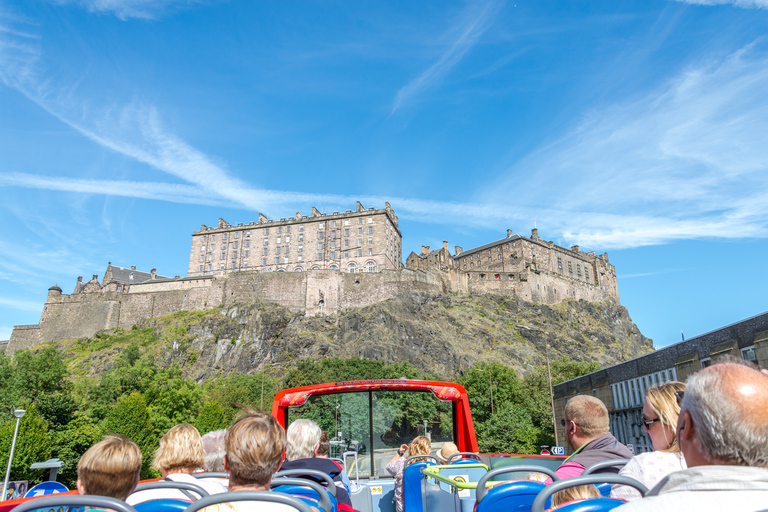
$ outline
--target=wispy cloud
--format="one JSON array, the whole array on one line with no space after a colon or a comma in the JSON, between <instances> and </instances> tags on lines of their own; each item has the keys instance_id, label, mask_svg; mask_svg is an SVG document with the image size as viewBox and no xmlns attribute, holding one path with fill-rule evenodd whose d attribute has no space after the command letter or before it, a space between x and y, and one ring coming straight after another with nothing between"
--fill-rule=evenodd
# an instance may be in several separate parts
<instances>
[{"instance_id":1,"label":"wispy cloud","mask_svg":"<svg viewBox=\"0 0 768 512\"><path fill-rule=\"evenodd\" d=\"M517 163L485 199L495 203L512 195L524 208L546 203L552 209L542 212L537 218L561 233L566 240L592 247L628 247L663 243L677 239L767 237L768 233L768 152L763 137L768 128L768 50L758 42L723 58L692 66L655 93L590 112L581 123L566 134Z\"/></svg>"},{"instance_id":2,"label":"wispy cloud","mask_svg":"<svg viewBox=\"0 0 768 512\"><path fill-rule=\"evenodd\" d=\"M50 0L56 4L74 4L91 12L111 14L123 20L127 20L132 18L141 19L156 19L171 10L187 7L193 4L199 3L203 0Z\"/></svg>"},{"instance_id":3,"label":"wispy cloud","mask_svg":"<svg viewBox=\"0 0 768 512\"><path fill-rule=\"evenodd\" d=\"M42 308L41 304L37 301L28 301L24 300L12 299L0 297L0 307L22 311L36 312L40 312Z\"/></svg>"},{"instance_id":4,"label":"wispy cloud","mask_svg":"<svg viewBox=\"0 0 768 512\"><path fill-rule=\"evenodd\" d=\"M404 103L437 84L464 56L478 41L481 35L491 26L494 16L502 6L503 2L490 0L483 3L472 6L471 10L462 17L468 19L450 30L452 37L450 44L438 60L413 80L404 86L397 92L392 109L392 114L402 107Z\"/></svg>"},{"instance_id":5,"label":"wispy cloud","mask_svg":"<svg viewBox=\"0 0 768 512\"><path fill-rule=\"evenodd\" d=\"M755 8L768 9L768 0L674 0L676 1L691 4L712 6L713 5L732 5L743 8Z\"/></svg>"}]
</instances>

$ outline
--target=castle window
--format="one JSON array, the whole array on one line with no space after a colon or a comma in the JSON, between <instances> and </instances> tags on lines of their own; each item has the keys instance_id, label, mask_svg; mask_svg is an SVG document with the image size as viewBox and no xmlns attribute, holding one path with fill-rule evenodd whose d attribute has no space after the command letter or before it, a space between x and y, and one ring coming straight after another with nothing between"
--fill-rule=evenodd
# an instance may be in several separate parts
<instances>
[{"instance_id":1,"label":"castle window","mask_svg":"<svg viewBox=\"0 0 768 512\"><path fill-rule=\"evenodd\" d=\"M199 272L203 272L203 265L200 265L199 268ZM121 291L121 287L119 285L117 288L117 291Z\"/></svg>"},{"instance_id":2,"label":"castle window","mask_svg":"<svg viewBox=\"0 0 768 512\"><path fill-rule=\"evenodd\" d=\"M573 271L571 262L569 260L568 265L568 270L570 275L573 276Z\"/></svg>"},{"instance_id":3,"label":"castle window","mask_svg":"<svg viewBox=\"0 0 768 512\"><path fill-rule=\"evenodd\" d=\"M249 255L249 250L245 250L244 253L244 257L248 257Z\"/></svg>"},{"instance_id":4,"label":"castle window","mask_svg":"<svg viewBox=\"0 0 768 512\"><path fill-rule=\"evenodd\" d=\"M205 252L206 248L205 244L204 246L203 244L201 247L201 252Z\"/></svg>"},{"instance_id":5,"label":"castle window","mask_svg":"<svg viewBox=\"0 0 768 512\"><path fill-rule=\"evenodd\" d=\"M470 267L473 268L474 268L474 263L470 263Z\"/></svg>"},{"instance_id":6,"label":"castle window","mask_svg":"<svg viewBox=\"0 0 768 512\"><path fill-rule=\"evenodd\" d=\"M465 263L463 266L463 269L467 269L467 265Z\"/></svg>"},{"instance_id":7,"label":"castle window","mask_svg":"<svg viewBox=\"0 0 768 512\"><path fill-rule=\"evenodd\" d=\"M281 252L281 248L279 245L277 248L276 246L276 250L275 254L280 254Z\"/></svg>"},{"instance_id":8,"label":"castle window","mask_svg":"<svg viewBox=\"0 0 768 512\"><path fill-rule=\"evenodd\" d=\"M213 261L213 257L214 257L213 253L210 253L208 256L208 261Z\"/></svg>"},{"instance_id":9,"label":"castle window","mask_svg":"<svg viewBox=\"0 0 768 512\"><path fill-rule=\"evenodd\" d=\"M221 250L223 251L226 250L227 245L226 242L223 242L221 246Z\"/></svg>"},{"instance_id":10,"label":"castle window","mask_svg":"<svg viewBox=\"0 0 768 512\"><path fill-rule=\"evenodd\" d=\"M264 248L263 250L263 254L265 257L268 253L268 248Z\"/></svg>"},{"instance_id":11,"label":"castle window","mask_svg":"<svg viewBox=\"0 0 768 512\"><path fill-rule=\"evenodd\" d=\"M335 248L336 246L336 242L337 241L333 240L331 242L331 248Z\"/></svg>"},{"instance_id":12,"label":"castle window","mask_svg":"<svg viewBox=\"0 0 768 512\"><path fill-rule=\"evenodd\" d=\"M224 271L223 270L225 269L225 265L224 263L220 263L220 270Z\"/></svg>"},{"instance_id":13,"label":"castle window","mask_svg":"<svg viewBox=\"0 0 768 512\"><path fill-rule=\"evenodd\" d=\"M373 239L374 238L370 237L368 239L368 244L371 245L373 244Z\"/></svg>"},{"instance_id":14,"label":"castle window","mask_svg":"<svg viewBox=\"0 0 768 512\"><path fill-rule=\"evenodd\" d=\"M489 262L492 262L492 256L489 256L488 258Z\"/></svg>"},{"instance_id":15,"label":"castle window","mask_svg":"<svg viewBox=\"0 0 768 512\"><path fill-rule=\"evenodd\" d=\"M302 255L298 255L297 260L298 262L302 262L303 258Z\"/></svg>"},{"instance_id":16,"label":"castle window","mask_svg":"<svg viewBox=\"0 0 768 512\"><path fill-rule=\"evenodd\" d=\"M319 270L320 268L320 267L316 265L317 266L314 266L310 269L313 270Z\"/></svg>"},{"instance_id":17,"label":"castle window","mask_svg":"<svg viewBox=\"0 0 768 512\"><path fill-rule=\"evenodd\" d=\"M277 233L280 234L282 233L282 227L278 227L277 229Z\"/></svg>"},{"instance_id":18,"label":"castle window","mask_svg":"<svg viewBox=\"0 0 768 512\"><path fill-rule=\"evenodd\" d=\"M587 268L585 266L584 272L584 276L586 281L589 281L589 272Z\"/></svg>"},{"instance_id":19,"label":"castle window","mask_svg":"<svg viewBox=\"0 0 768 512\"><path fill-rule=\"evenodd\" d=\"M228 236L228 233L224 233L223 236L223 240L227 240Z\"/></svg>"},{"instance_id":20,"label":"castle window","mask_svg":"<svg viewBox=\"0 0 768 512\"><path fill-rule=\"evenodd\" d=\"M562 260L560 256L558 256L557 259L557 264L558 270L561 274L563 273L563 269Z\"/></svg>"},{"instance_id":21,"label":"castle window","mask_svg":"<svg viewBox=\"0 0 768 512\"><path fill-rule=\"evenodd\" d=\"M349 236L349 229L345 229L344 232L344 236L347 237Z\"/></svg>"},{"instance_id":22,"label":"castle window","mask_svg":"<svg viewBox=\"0 0 768 512\"><path fill-rule=\"evenodd\" d=\"M362 224L363 222L363 221L362 217L359 217L358 220L358 224Z\"/></svg>"},{"instance_id":23,"label":"castle window","mask_svg":"<svg viewBox=\"0 0 768 512\"><path fill-rule=\"evenodd\" d=\"M344 258L348 258L349 256L349 252L350 251L346 250L344 252Z\"/></svg>"},{"instance_id":24,"label":"castle window","mask_svg":"<svg viewBox=\"0 0 768 512\"><path fill-rule=\"evenodd\" d=\"M250 247L250 240L246 240L245 243L245 247L247 247L245 248Z\"/></svg>"},{"instance_id":25,"label":"castle window","mask_svg":"<svg viewBox=\"0 0 768 512\"><path fill-rule=\"evenodd\" d=\"M369 217L367 221L368 224L372 224L373 222L373 218L371 217Z\"/></svg>"},{"instance_id":26,"label":"castle window","mask_svg":"<svg viewBox=\"0 0 768 512\"><path fill-rule=\"evenodd\" d=\"M319 232L318 235L318 239L321 240L324 238L324 234L323 232Z\"/></svg>"},{"instance_id":27,"label":"castle window","mask_svg":"<svg viewBox=\"0 0 768 512\"><path fill-rule=\"evenodd\" d=\"M268 246L269 244L269 243L268 239L264 239L264 246Z\"/></svg>"},{"instance_id":28,"label":"castle window","mask_svg":"<svg viewBox=\"0 0 768 512\"><path fill-rule=\"evenodd\" d=\"M275 264L278 265L280 264L280 258L278 255L275 259Z\"/></svg>"},{"instance_id":29,"label":"castle window","mask_svg":"<svg viewBox=\"0 0 768 512\"><path fill-rule=\"evenodd\" d=\"M577 275L580 280L581 277L581 268L580 264L577 264Z\"/></svg>"},{"instance_id":30,"label":"castle window","mask_svg":"<svg viewBox=\"0 0 768 512\"><path fill-rule=\"evenodd\" d=\"M332 230L331 235L332 238L335 238L336 236L336 231L334 230Z\"/></svg>"},{"instance_id":31,"label":"castle window","mask_svg":"<svg viewBox=\"0 0 768 512\"><path fill-rule=\"evenodd\" d=\"M240 238L239 237L239 232L235 232L234 237L236 239Z\"/></svg>"},{"instance_id":32,"label":"castle window","mask_svg":"<svg viewBox=\"0 0 768 512\"><path fill-rule=\"evenodd\" d=\"M303 236L303 233L301 234L299 234L299 240L297 241L302 242L304 238Z\"/></svg>"},{"instance_id":33,"label":"castle window","mask_svg":"<svg viewBox=\"0 0 768 512\"><path fill-rule=\"evenodd\" d=\"M331 254L331 259L335 259L336 258L336 254L335 251L332 251Z\"/></svg>"},{"instance_id":34,"label":"castle window","mask_svg":"<svg viewBox=\"0 0 768 512\"><path fill-rule=\"evenodd\" d=\"M288 254L289 252L289 246L285 246L284 251L285 254Z\"/></svg>"},{"instance_id":35,"label":"castle window","mask_svg":"<svg viewBox=\"0 0 768 512\"><path fill-rule=\"evenodd\" d=\"M370 273L375 272L376 270L376 266L375 262L368 262L366 265L366 271Z\"/></svg>"},{"instance_id":36,"label":"castle window","mask_svg":"<svg viewBox=\"0 0 768 512\"><path fill-rule=\"evenodd\" d=\"M338 270L338 266L336 265L331 265L329 268L333 270Z\"/></svg>"},{"instance_id":37,"label":"castle window","mask_svg":"<svg viewBox=\"0 0 768 512\"><path fill-rule=\"evenodd\" d=\"M368 234L372 234L373 232L373 226L369 226L368 230Z\"/></svg>"},{"instance_id":38,"label":"castle window","mask_svg":"<svg viewBox=\"0 0 768 512\"><path fill-rule=\"evenodd\" d=\"M203 235L202 239L204 243L207 239L207 235Z\"/></svg>"},{"instance_id":39,"label":"castle window","mask_svg":"<svg viewBox=\"0 0 768 512\"><path fill-rule=\"evenodd\" d=\"M506 249L509 249L509 243L506 244Z\"/></svg>"},{"instance_id":40,"label":"castle window","mask_svg":"<svg viewBox=\"0 0 768 512\"><path fill-rule=\"evenodd\" d=\"M358 235L362 235L363 229L364 228L360 227L358 229Z\"/></svg>"},{"instance_id":41,"label":"castle window","mask_svg":"<svg viewBox=\"0 0 768 512\"><path fill-rule=\"evenodd\" d=\"M513 247L516 247L516 242L513 242Z\"/></svg>"},{"instance_id":42,"label":"castle window","mask_svg":"<svg viewBox=\"0 0 768 512\"><path fill-rule=\"evenodd\" d=\"M304 225L302 224L299 225L299 230L300 232L304 230Z\"/></svg>"},{"instance_id":43,"label":"castle window","mask_svg":"<svg viewBox=\"0 0 768 512\"><path fill-rule=\"evenodd\" d=\"M220 255L220 259L222 260L226 258L226 253L224 252L223 251Z\"/></svg>"},{"instance_id":44,"label":"castle window","mask_svg":"<svg viewBox=\"0 0 768 512\"><path fill-rule=\"evenodd\" d=\"M358 249L357 254L358 257L361 257L362 255L362 250L360 249Z\"/></svg>"},{"instance_id":45,"label":"castle window","mask_svg":"<svg viewBox=\"0 0 768 512\"><path fill-rule=\"evenodd\" d=\"M360 238L357 239L357 244L358 246L362 246L362 239Z\"/></svg>"},{"instance_id":46,"label":"castle window","mask_svg":"<svg viewBox=\"0 0 768 512\"><path fill-rule=\"evenodd\" d=\"M289 243L290 241L290 235L286 235L285 239L285 243Z\"/></svg>"},{"instance_id":47,"label":"castle window","mask_svg":"<svg viewBox=\"0 0 768 512\"><path fill-rule=\"evenodd\" d=\"M286 226L286 233L290 233L291 232L291 228L290 226Z\"/></svg>"},{"instance_id":48,"label":"castle window","mask_svg":"<svg viewBox=\"0 0 768 512\"><path fill-rule=\"evenodd\" d=\"M265 229L264 230L264 235L267 236L269 235L269 229L267 228Z\"/></svg>"},{"instance_id":49,"label":"castle window","mask_svg":"<svg viewBox=\"0 0 768 512\"><path fill-rule=\"evenodd\" d=\"M233 252L232 255L232 259L237 259L237 252Z\"/></svg>"},{"instance_id":50,"label":"castle window","mask_svg":"<svg viewBox=\"0 0 768 512\"><path fill-rule=\"evenodd\" d=\"M318 229L320 230L324 230L324 222L320 222L322 223L319 223L319 225Z\"/></svg>"},{"instance_id":51,"label":"castle window","mask_svg":"<svg viewBox=\"0 0 768 512\"><path fill-rule=\"evenodd\" d=\"M323 257L322 253L318 253L317 259L322 260L323 258Z\"/></svg>"},{"instance_id":52,"label":"castle window","mask_svg":"<svg viewBox=\"0 0 768 512\"><path fill-rule=\"evenodd\" d=\"M200 262L203 262L204 260L204 256L202 253L200 256Z\"/></svg>"},{"instance_id":53,"label":"castle window","mask_svg":"<svg viewBox=\"0 0 768 512\"><path fill-rule=\"evenodd\" d=\"M320 242L318 244L318 250L323 250L323 244L324 243Z\"/></svg>"},{"instance_id":54,"label":"castle window","mask_svg":"<svg viewBox=\"0 0 768 512\"><path fill-rule=\"evenodd\" d=\"M332 227L336 227L336 221L334 221L336 220L332 221Z\"/></svg>"},{"instance_id":55,"label":"castle window","mask_svg":"<svg viewBox=\"0 0 768 512\"><path fill-rule=\"evenodd\" d=\"M284 263L287 264L289 263L289 258L290 257L286 256L284 258Z\"/></svg>"},{"instance_id":56,"label":"castle window","mask_svg":"<svg viewBox=\"0 0 768 512\"><path fill-rule=\"evenodd\" d=\"M247 268L248 266L248 261L244 261L244 262L243 266Z\"/></svg>"},{"instance_id":57,"label":"castle window","mask_svg":"<svg viewBox=\"0 0 768 512\"><path fill-rule=\"evenodd\" d=\"M355 273L357 268L355 263L349 263L347 269L349 273Z\"/></svg>"},{"instance_id":58,"label":"castle window","mask_svg":"<svg viewBox=\"0 0 768 512\"><path fill-rule=\"evenodd\" d=\"M250 237L251 231L249 230L245 232L245 236L247 237Z\"/></svg>"},{"instance_id":59,"label":"castle window","mask_svg":"<svg viewBox=\"0 0 768 512\"><path fill-rule=\"evenodd\" d=\"M238 243L236 240L233 245L233 248L236 249L238 248Z\"/></svg>"},{"instance_id":60,"label":"castle window","mask_svg":"<svg viewBox=\"0 0 768 512\"><path fill-rule=\"evenodd\" d=\"M282 237L278 236L276 241L278 244L281 243Z\"/></svg>"},{"instance_id":61,"label":"castle window","mask_svg":"<svg viewBox=\"0 0 768 512\"><path fill-rule=\"evenodd\" d=\"M491 251L489 248L488 253L488 255L491 255Z\"/></svg>"},{"instance_id":62,"label":"castle window","mask_svg":"<svg viewBox=\"0 0 768 512\"><path fill-rule=\"evenodd\" d=\"M344 247L349 247L349 239L345 239L344 242Z\"/></svg>"},{"instance_id":63,"label":"castle window","mask_svg":"<svg viewBox=\"0 0 768 512\"><path fill-rule=\"evenodd\" d=\"M502 256L503 255L499 254L497 259L500 260L502 259Z\"/></svg>"},{"instance_id":64,"label":"castle window","mask_svg":"<svg viewBox=\"0 0 768 512\"><path fill-rule=\"evenodd\" d=\"M236 267L236 264L237 263L233 262L231 264L231 268L233 271Z\"/></svg>"},{"instance_id":65,"label":"castle window","mask_svg":"<svg viewBox=\"0 0 768 512\"><path fill-rule=\"evenodd\" d=\"M298 252L303 252L303 246L301 243L298 247Z\"/></svg>"},{"instance_id":66,"label":"castle window","mask_svg":"<svg viewBox=\"0 0 768 512\"><path fill-rule=\"evenodd\" d=\"M264 258L262 260L262 266L267 266L267 260L268 259Z\"/></svg>"},{"instance_id":67,"label":"castle window","mask_svg":"<svg viewBox=\"0 0 768 512\"><path fill-rule=\"evenodd\" d=\"M345 226L349 226L349 219L345 219L344 224Z\"/></svg>"},{"instance_id":68,"label":"castle window","mask_svg":"<svg viewBox=\"0 0 768 512\"><path fill-rule=\"evenodd\" d=\"M210 264L207 265L207 270L210 271L212 270L212 265Z\"/></svg>"}]
</instances>

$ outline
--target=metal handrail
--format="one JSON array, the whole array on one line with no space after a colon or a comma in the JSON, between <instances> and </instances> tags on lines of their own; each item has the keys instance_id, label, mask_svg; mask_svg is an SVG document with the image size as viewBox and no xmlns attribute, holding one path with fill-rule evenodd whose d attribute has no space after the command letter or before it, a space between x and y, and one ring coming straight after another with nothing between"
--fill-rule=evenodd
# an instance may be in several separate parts
<instances>
[{"instance_id":1,"label":"metal handrail","mask_svg":"<svg viewBox=\"0 0 768 512\"><path fill-rule=\"evenodd\" d=\"M531 512L544 512L545 505L548 498L558 491L574 486L605 483L627 485L635 488L639 490L643 497L648 491L646 486L634 479L619 475L609 474L594 474L596 475L579 476L554 482L539 493L535 499L531 507Z\"/></svg>"},{"instance_id":2,"label":"metal handrail","mask_svg":"<svg viewBox=\"0 0 768 512\"><path fill-rule=\"evenodd\" d=\"M500 474L520 472L526 471L543 473L549 476L555 482L560 480L559 476L553 471L551 469L540 466L532 465L512 465L494 469L485 474L478 482L476 492L476 500L478 505L487 493L486 484L490 479Z\"/></svg>"}]
</instances>

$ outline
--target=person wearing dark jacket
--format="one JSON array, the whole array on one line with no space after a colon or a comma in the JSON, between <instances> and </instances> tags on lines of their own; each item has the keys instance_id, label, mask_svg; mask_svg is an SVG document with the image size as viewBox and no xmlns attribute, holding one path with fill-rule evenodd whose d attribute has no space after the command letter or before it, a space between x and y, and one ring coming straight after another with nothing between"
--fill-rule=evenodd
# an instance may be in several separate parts
<instances>
[{"instance_id":1,"label":"person wearing dark jacket","mask_svg":"<svg viewBox=\"0 0 768 512\"><path fill-rule=\"evenodd\" d=\"M350 497L344 487L341 475L341 468L332 460L325 458L317 457L322 433L320 428L315 422L305 419L296 419L288 428L286 433L287 443L285 452L286 460L282 466L281 470L308 469L317 470L327 474L333 479L336 485L336 498L341 512L353 511ZM310 478L324 485L325 481L311 475L306 475L305 478Z\"/></svg>"},{"instance_id":2,"label":"person wearing dark jacket","mask_svg":"<svg viewBox=\"0 0 768 512\"><path fill-rule=\"evenodd\" d=\"M561 479L579 476L588 467L599 462L615 459L628 459L633 456L632 452L609 432L609 414L603 402L597 398L586 395L578 395L566 401L565 416L561 423L564 427L567 441L574 453L555 471ZM621 468L617 465L597 471L597 473L612 473L617 474Z\"/></svg>"}]
</instances>

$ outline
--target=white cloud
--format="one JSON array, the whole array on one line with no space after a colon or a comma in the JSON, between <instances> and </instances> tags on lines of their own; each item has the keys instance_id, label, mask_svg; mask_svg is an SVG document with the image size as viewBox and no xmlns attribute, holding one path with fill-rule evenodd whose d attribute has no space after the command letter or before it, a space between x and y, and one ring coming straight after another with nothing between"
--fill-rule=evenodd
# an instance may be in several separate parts
<instances>
[{"instance_id":1,"label":"white cloud","mask_svg":"<svg viewBox=\"0 0 768 512\"><path fill-rule=\"evenodd\" d=\"M42 312L42 305L37 301L29 301L16 298L0 297L0 306L7 309L12 309L20 311L35 312ZM2 333L0 333L0 339L8 339L2 337Z\"/></svg>"},{"instance_id":2,"label":"white cloud","mask_svg":"<svg viewBox=\"0 0 768 512\"><path fill-rule=\"evenodd\" d=\"M404 103L418 95L427 89L432 87L448 73L478 41L481 35L489 28L492 23L493 17L504 3L491 0L472 7L470 11L463 17L468 20L450 30L454 37L448 47L438 60L413 80L404 86L397 92L392 110L392 114L399 109Z\"/></svg>"},{"instance_id":3,"label":"white cloud","mask_svg":"<svg viewBox=\"0 0 768 512\"><path fill-rule=\"evenodd\" d=\"M59 4L74 4L91 12L112 14L117 17L123 20L127 20L132 18L143 19L156 19L171 9L176 8L182 8L202 0L50 0L54 3Z\"/></svg>"},{"instance_id":4,"label":"white cloud","mask_svg":"<svg viewBox=\"0 0 768 512\"><path fill-rule=\"evenodd\" d=\"M505 197L514 197L517 204L529 208L546 204L552 208L537 215L551 233L553 227L568 241L592 247L629 247L698 238L743 238L768 236L768 153L764 135L768 131L768 52L756 43L723 58L691 67L653 94L589 113L581 123L565 135L518 162L484 199L498 203Z\"/></svg>"},{"instance_id":5,"label":"white cloud","mask_svg":"<svg viewBox=\"0 0 768 512\"><path fill-rule=\"evenodd\" d=\"M768 9L768 0L674 0L676 1L691 4L711 6L716 5L732 5L743 8L757 8Z\"/></svg>"}]
</instances>

